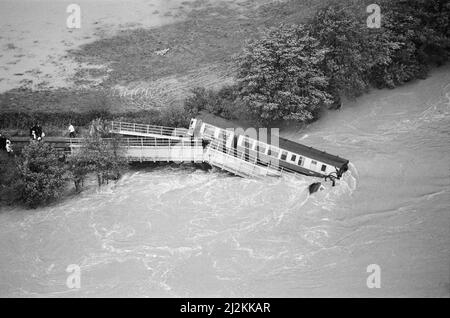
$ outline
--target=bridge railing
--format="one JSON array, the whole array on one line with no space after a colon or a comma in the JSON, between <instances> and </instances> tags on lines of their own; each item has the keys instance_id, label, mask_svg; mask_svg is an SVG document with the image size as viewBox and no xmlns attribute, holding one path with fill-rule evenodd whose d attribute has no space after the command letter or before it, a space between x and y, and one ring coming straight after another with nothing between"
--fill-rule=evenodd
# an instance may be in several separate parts
<instances>
[{"instance_id":1,"label":"bridge railing","mask_svg":"<svg viewBox=\"0 0 450 318\"><path fill-rule=\"evenodd\" d=\"M173 139L169 139L137 137L125 138L127 137L123 137L119 139L105 138L101 140L106 141L114 141L118 142L119 146L124 147L176 147L174 146L183 147L203 147L202 139L183 139L177 140ZM67 140L71 146L82 146L84 142L84 138L72 138Z\"/></svg>"},{"instance_id":2,"label":"bridge railing","mask_svg":"<svg viewBox=\"0 0 450 318\"><path fill-rule=\"evenodd\" d=\"M103 141L116 143L116 146L129 161L151 161L155 162L162 161L171 161L180 162L184 161L191 162L204 162L204 149L202 139L192 139L188 138L178 139L166 139L146 137L134 137L126 138L122 137L118 139L108 138L103 139ZM81 149L84 145L83 139L71 139L70 147L73 153L75 153Z\"/></svg>"},{"instance_id":3,"label":"bridge railing","mask_svg":"<svg viewBox=\"0 0 450 318\"><path fill-rule=\"evenodd\" d=\"M111 131L117 133L128 133L132 134L132 133L152 135L166 136L177 137L186 137L188 129L184 128L179 128L169 127L154 125L140 124L123 122L111 121Z\"/></svg>"},{"instance_id":4,"label":"bridge railing","mask_svg":"<svg viewBox=\"0 0 450 318\"><path fill-rule=\"evenodd\" d=\"M265 174L288 175L300 175L295 170L265 161L256 155L251 154L249 150L239 149L232 147L226 147L224 140L215 139L211 139L208 145L205 145L202 139L193 139L189 138L179 139L169 139L146 137L122 137L114 141L118 142L120 147L126 149L141 149L142 151L154 149L156 151L160 150L163 151L178 148L197 150L201 149L205 147L211 152L215 154L223 154L227 156L230 161L229 168L226 163L219 167L240 175L244 175L259 176L262 172ZM67 139L72 147L82 147L84 139L80 138ZM255 170L248 171L249 164L255 166ZM238 161L233 163L231 156ZM112 141L115 139L107 138L103 139ZM209 163L214 164L214 162Z\"/></svg>"},{"instance_id":5,"label":"bridge railing","mask_svg":"<svg viewBox=\"0 0 450 318\"><path fill-rule=\"evenodd\" d=\"M239 159L260 167L265 168L269 171L276 172L282 175L290 174L291 175L300 175L300 173L292 169L282 166L261 160L258 156L252 155L249 150L245 150L239 149L232 147L227 147L223 141L216 139L212 139L208 147L216 151L222 152Z\"/></svg>"},{"instance_id":6,"label":"bridge railing","mask_svg":"<svg viewBox=\"0 0 450 318\"><path fill-rule=\"evenodd\" d=\"M120 143L119 141L120 146L129 147L160 147L164 148L179 147L202 147L202 140L196 139L186 139L176 140L170 139L148 138L121 138Z\"/></svg>"}]
</instances>

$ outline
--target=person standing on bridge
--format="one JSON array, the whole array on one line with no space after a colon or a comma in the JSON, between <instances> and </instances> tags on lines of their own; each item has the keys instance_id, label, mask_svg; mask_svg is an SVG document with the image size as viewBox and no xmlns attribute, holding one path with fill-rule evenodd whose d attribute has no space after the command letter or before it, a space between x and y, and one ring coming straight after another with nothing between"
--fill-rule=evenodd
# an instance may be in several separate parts
<instances>
[{"instance_id":1,"label":"person standing on bridge","mask_svg":"<svg viewBox=\"0 0 450 318\"><path fill-rule=\"evenodd\" d=\"M42 139L45 135L45 133L44 133L40 124L39 122L35 127L36 129L36 136L38 141L41 141Z\"/></svg>"},{"instance_id":2,"label":"person standing on bridge","mask_svg":"<svg viewBox=\"0 0 450 318\"><path fill-rule=\"evenodd\" d=\"M12 144L10 140L8 138L6 141L6 147L5 145L6 150L9 155L12 155L13 151Z\"/></svg>"},{"instance_id":3,"label":"person standing on bridge","mask_svg":"<svg viewBox=\"0 0 450 318\"><path fill-rule=\"evenodd\" d=\"M6 137L4 137L0 132L0 150L6 150L6 144L7 140Z\"/></svg>"},{"instance_id":4,"label":"person standing on bridge","mask_svg":"<svg viewBox=\"0 0 450 318\"><path fill-rule=\"evenodd\" d=\"M35 124L31 127L30 128L30 139L35 140L36 140L36 124Z\"/></svg>"},{"instance_id":5,"label":"person standing on bridge","mask_svg":"<svg viewBox=\"0 0 450 318\"><path fill-rule=\"evenodd\" d=\"M76 134L75 133L75 129L74 127L70 122L68 128L69 133L69 137L71 138L75 138Z\"/></svg>"}]
</instances>

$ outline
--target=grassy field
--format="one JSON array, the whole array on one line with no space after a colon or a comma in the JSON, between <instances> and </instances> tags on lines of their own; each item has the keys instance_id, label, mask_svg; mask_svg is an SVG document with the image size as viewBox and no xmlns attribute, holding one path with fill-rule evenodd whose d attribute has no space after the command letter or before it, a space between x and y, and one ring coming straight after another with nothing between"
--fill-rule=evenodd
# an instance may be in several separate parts
<instances>
[{"instance_id":1,"label":"grassy field","mask_svg":"<svg viewBox=\"0 0 450 318\"><path fill-rule=\"evenodd\" d=\"M103 39L83 46L78 50L71 52L73 56L81 62L85 62L97 64L109 64L112 70L106 83L108 85L127 83L138 81L153 81L174 75L182 77L198 69L198 76L205 75L205 66L219 77L224 77L232 75L233 71L229 66L233 55L239 52L246 40L256 37L260 28L268 27L282 22L287 23L299 22L308 18L315 9L311 3L318 5L322 1L303 1L273 2L263 5L264 1L250 0L252 1L228 1L220 2L214 5L201 5L199 9L194 9L188 16L186 21L168 25L154 29L142 29L123 31L111 38ZM159 56L154 52L165 49L170 49L165 56Z\"/></svg>"},{"instance_id":2,"label":"grassy field","mask_svg":"<svg viewBox=\"0 0 450 318\"><path fill-rule=\"evenodd\" d=\"M191 10L186 20L152 29L137 29L121 31L113 37L100 39L69 52L69 56L82 63L108 65L108 73L99 69L82 69L75 75L74 88L38 91L16 89L0 95L0 112L85 112L98 107L106 107L112 112L125 112L159 108L181 103L192 88L197 86L218 87L233 81L232 59L234 54L238 53L247 40L257 37L260 29L281 23L296 23L307 20L319 6L323 5L324 0L270 1L266 0L238 0L216 1L198 0L184 4ZM81 88L87 77L101 77L106 75L108 79L94 88ZM116 94L118 88L131 90L137 87L144 89L146 93L132 96L120 96ZM169 49L165 56L157 55L155 51Z\"/></svg>"}]
</instances>

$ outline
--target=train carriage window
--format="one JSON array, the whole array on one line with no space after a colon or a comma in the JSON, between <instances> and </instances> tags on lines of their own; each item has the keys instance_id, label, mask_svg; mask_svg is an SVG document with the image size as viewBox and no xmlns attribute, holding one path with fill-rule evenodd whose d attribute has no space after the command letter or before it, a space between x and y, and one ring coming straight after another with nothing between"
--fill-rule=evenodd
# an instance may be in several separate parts
<instances>
[{"instance_id":1,"label":"train carriage window","mask_svg":"<svg viewBox=\"0 0 450 318\"><path fill-rule=\"evenodd\" d=\"M299 157L298 164L299 166L303 166L304 162L304 158L300 156Z\"/></svg>"},{"instance_id":2,"label":"train carriage window","mask_svg":"<svg viewBox=\"0 0 450 318\"><path fill-rule=\"evenodd\" d=\"M279 152L272 148L269 148L268 155L273 157L278 158Z\"/></svg>"},{"instance_id":3,"label":"train carriage window","mask_svg":"<svg viewBox=\"0 0 450 318\"><path fill-rule=\"evenodd\" d=\"M243 146L248 149L252 149L253 146L251 141L250 141L246 138L243 143Z\"/></svg>"},{"instance_id":4,"label":"train carriage window","mask_svg":"<svg viewBox=\"0 0 450 318\"><path fill-rule=\"evenodd\" d=\"M290 161L295 162L296 162L297 156L294 154L292 154L290 160Z\"/></svg>"},{"instance_id":5,"label":"train carriage window","mask_svg":"<svg viewBox=\"0 0 450 318\"><path fill-rule=\"evenodd\" d=\"M195 119L191 119L188 132L189 135L193 135L195 127L196 121Z\"/></svg>"},{"instance_id":6,"label":"train carriage window","mask_svg":"<svg viewBox=\"0 0 450 318\"><path fill-rule=\"evenodd\" d=\"M257 150L259 152L264 154L266 150L266 147L262 144L258 144L257 147L256 151Z\"/></svg>"},{"instance_id":7,"label":"train carriage window","mask_svg":"<svg viewBox=\"0 0 450 318\"><path fill-rule=\"evenodd\" d=\"M321 170L323 172L325 172L327 167L326 165L322 165Z\"/></svg>"},{"instance_id":8,"label":"train carriage window","mask_svg":"<svg viewBox=\"0 0 450 318\"><path fill-rule=\"evenodd\" d=\"M287 151L282 151L281 158L281 160L286 160L288 155Z\"/></svg>"}]
</instances>

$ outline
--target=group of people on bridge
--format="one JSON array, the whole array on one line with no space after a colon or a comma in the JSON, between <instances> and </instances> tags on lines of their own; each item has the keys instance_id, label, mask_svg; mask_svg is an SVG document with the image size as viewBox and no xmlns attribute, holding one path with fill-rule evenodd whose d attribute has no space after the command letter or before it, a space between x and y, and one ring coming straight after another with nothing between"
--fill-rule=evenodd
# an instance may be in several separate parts
<instances>
[{"instance_id":1,"label":"group of people on bridge","mask_svg":"<svg viewBox=\"0 0 450 318\"><path fill-rule=\"evenodd\" d=\"M42 141L45 136L45 134L42 127L39 123L35 123L29 130L29 136L32 142L33 141L38 141L38 142ZM4 135L5 134L0 133L0 151L5 151L10 154L14 153L13 152L13 149L11 140ZM69 123L68 130L69 139L70 138L75 138L76 136L76 132L75 128L72 123Z\"/></svg>"},{"instance_id":2,"label":"group of people on bridge","mask_svg":"<svg viewBox=\"0 0 450 318\"><path fill-rule=\"evenodd\" d=\"M30 127L30 138L33 140L41 141L44 136L45 138L45 133L44 133L42 128L40 124L39 123L35 123L34 126Z\"/></svg>"},{"instance_id":3,"label":"group of people on bridge","mask_svg":"<svg viewBox=\"0 0 450 318\"><path fill-rule=\"evenodd\" d=\"M30 138L33 140L41 141L45 136L45 134L40 124L38 123L37 123L33 125L35 126L30 127ZM69 123L68 130L69 136L70 138L74 138L76 137L76 133L75 128L72 124L73 123Z\"/></svg>"}]
</instances>

